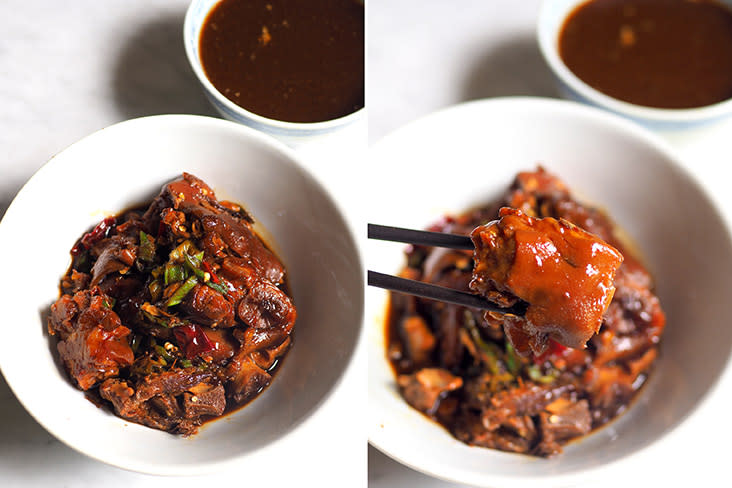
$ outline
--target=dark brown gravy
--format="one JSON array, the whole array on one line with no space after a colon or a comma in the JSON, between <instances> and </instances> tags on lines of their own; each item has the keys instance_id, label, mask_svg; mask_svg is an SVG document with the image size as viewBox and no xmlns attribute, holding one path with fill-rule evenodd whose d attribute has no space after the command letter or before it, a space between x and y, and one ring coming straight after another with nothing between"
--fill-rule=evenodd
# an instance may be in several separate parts
<instances>
[{"instance_id":1,"label":"dark brown gravy","mask_svg":"<svg viewBox=\"0 0 732 488\"><path fill-rule=\"evenodd\" d=\"M559 50L562 60L573 73L592 87L614 98L645 106L675 109L699 107L721 102L732 97L732 12L722 4L709 0L592 0L577 7L567 18L559 36Z\"/></svg>"},{"instance_id":2,"label":"dark brown gravy","mask_svg":"<svg viewBox=\"0 0 732 488\"><path fill-rule=\"evenodd\" d=\"M219 92L236 104L256 114L273 119L291 122L318 122L339 118L364 107L364 4L356 0L222 0L210 12L201 31L199 49L202 64L206 75Z\"/></svg>"}]
</instances>

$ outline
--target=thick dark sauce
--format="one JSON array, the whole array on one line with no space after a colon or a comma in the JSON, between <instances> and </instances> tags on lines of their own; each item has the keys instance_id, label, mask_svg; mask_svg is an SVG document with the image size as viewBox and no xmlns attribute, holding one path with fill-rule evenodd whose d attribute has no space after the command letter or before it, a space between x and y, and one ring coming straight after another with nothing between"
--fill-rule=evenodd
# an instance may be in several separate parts
<instances>
[{"instance_id":1,"label":"thick dark sauce","mask_svg":"<svg viewBox=\"0 0 732 488\"><path fill-rule=\"evenodd\" d=\"M353 113L364 106L364 4L356 0L223 0L212 9L205 22L200 37L200 57L207 77L221 93L234 103L256 114L273 119L291 122L318 122L334 119Z\"/></svg>"},{"instance_id":2,"label":"thick dark sauce","mask_svg":"<svg viewBox=\"0 0 732 488\"><path fill-rule=\"evenodd\" d=\"M578 6L566 20L559 37L559 50L562 60L574 74L591 86L612 97L635 104L660 108L679 109L706 106L732 98L732 11L718 2L706 0L593 0Z\"/></svg>"}]
</instances>

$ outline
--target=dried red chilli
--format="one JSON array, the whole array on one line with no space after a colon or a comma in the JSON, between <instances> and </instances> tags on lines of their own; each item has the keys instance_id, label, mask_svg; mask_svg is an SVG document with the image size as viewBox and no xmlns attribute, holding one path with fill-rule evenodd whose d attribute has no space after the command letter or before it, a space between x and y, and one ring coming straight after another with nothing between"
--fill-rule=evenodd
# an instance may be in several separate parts
<instances>
[{"instance_id":1,"label":"dried red chilli","mask_svg":"<svg viewBox=\"0 0 732 488\"><path fill-rule=\"evenodd\" d=\"M202 264L204 270L209 273L209 274L211 278L212 279L210 280L219 285L220 281L218 277L214 272L212 268L207 262L203 261Z\"/></svg>"},{"instance_id":2,"label":"dried red chilli","mask_svg":"<svg viewBox=\"0 0 732 488\"><path fill-rule=\"evenodd\" d=\"M192 323L188 323L175 328L173 331L179 347L185 352L186 358L190 360L195 358L200 355L214 350L215 346L207 336L201 327Z\"/></svg>"},{"instance_id":3,"label":"dried red chilli","mask_svg":"<svg viewBox=\"0 0 732 488\"><path fill-rule=\"evenodd\" d=\"M205 271L210 276L210 280L206 282L206 285L220 293L225 296L227 295L230 290L228 283L221 280L214 272L211 266L207 262L203 261L201 263L202 267Z\"/></svg>"},{"instance_id":4,"label":"dried red chilli","mask_svg":"<svg viewBox=\"0 0 732 488\"><path fill-rule=\"evenodd\" d=\"M567 347L563 345L552 339L548 339L548 348L540 355L534 356L533 361L536 364L542 364L548 359L553 356L560 356L564 351L568 349Z\"/></svg>"},{"instance_id":5,"label":"dried red chilli","mask_svg":"<svg viewBox=\"0 0 732 488\"><path fill-rule=\"evenodd\" d=\"M186 253L184 253L184 260L187 267L200 279L205 282L203 283L223 295L227 295L228 291L227 287L219 283L219 279L210 271L211 269L209 265L203 261L203 251L193 256Z\"/></svg>"},{"instance_id":6,"label":"dried red chilli","mask_svg":"<svg viewBox=\"0 0 732 488\"><path fill-rule=\"evenodd\" d=\"M100 240L106 237L111 229L116 225L116 218L112 216L104 219L98 224L95 226L93 230L85 234L72 249L71 252L72 256L77 256L84 250L88 249Z\"/></svg>"}]
</instances>

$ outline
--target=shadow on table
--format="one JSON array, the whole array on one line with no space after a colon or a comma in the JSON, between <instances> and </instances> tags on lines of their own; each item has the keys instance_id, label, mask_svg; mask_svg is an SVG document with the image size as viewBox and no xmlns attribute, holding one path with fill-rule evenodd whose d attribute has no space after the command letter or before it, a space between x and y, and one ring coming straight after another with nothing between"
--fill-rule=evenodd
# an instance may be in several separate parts
<instances>
[{"instance_id":1,"label":"shadow on table","mask_svg":"<svg viewBox=\"0 0 732 488\"><path fill-rule=\"evenodd\" d=\"M463 87L463 100L469 100L507 96L527 96L558 97L558 93L552 73L542 56L534 36L526 34L521 36L509 39L492 47L481 56L468 68Z\"/></svg>"},{"instance_id":2,"label":"shadow on table","mask_svg":"<svg viewBox=\"0 0 732 488\"><path fill-rule=\"evenodd\" d=\"M132 486L133 481L139 481L141 476L109 466L93 460L68 447L55 438L33 419L14 396L2 375L0 375L0 486L68 486L62 481L55 482L50 480L80 480L84 477L91 479L102 476L113 477L118 480L120 486ZM9 484L2 484L6 480L11 480Z\"/></svg>"},{"instance_id":3,"label":"shadow on table","mask_svg":"<svg viewBox=\"0 0 732 488\"><path fill-rule=\"evenodd\" d=\"M17 192L12 192L12 194L8 193L7 195L0 195L0 219L1 221L11 203L14 197Z\"/></svg>"},{"instance_id":4,"label":"shadow on table","mask_svg":"<svg viewBox=\"0 0 732 488\"><path fill-rule=\"evenodd\" d=\"M0 458L5 466L7 460L16 457L20 461L24 450L39 445L46 445L58 442L37 423L26 411L13 394L2 375L0 375L0 433Z\"/></svg>"},{"instance_id":5,"label":"shadow on table","mask_svg":"<svg viewBox=\"0 0 732 488\"><path fill-rule=\"evenodd\" d=\"M113 88L114 102L124 118L131 118L149 115L171 113L183 113L216 116L217 114L206 98L187 60L183 42L183 19L186 12L182 11L168 16L152 19L147 23L143 23L128 40L119 53L113 68Z\"/></svg>"},{"instance_id":6,"label":"shadow on table","mask_svg":"<svg viewBox=\"0 0 732 488\"><path fill-rule=\"evenodd\" d=\"M401 464L382 453L377 449L370 445L368 447L368 484L369 488L384 488L407 487L434 488L468 488L468 485L458 484L448 482L431 477L411 469Z\"/></svg>"}]
</instances>

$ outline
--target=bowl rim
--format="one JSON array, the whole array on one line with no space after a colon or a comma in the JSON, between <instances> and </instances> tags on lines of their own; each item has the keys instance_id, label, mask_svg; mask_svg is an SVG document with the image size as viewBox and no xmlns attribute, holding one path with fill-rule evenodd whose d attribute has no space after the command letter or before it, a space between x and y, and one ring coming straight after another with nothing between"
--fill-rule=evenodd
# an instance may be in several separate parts
<instances>
[{"instance_id":1,"label":"bowl rim","mask_svg":"<svg viewBox=\"0 0 732 488\"><path fill-rule=\"evenodd\" d=\"M200 57L195 54L193 46L199 44L201 28L211 11L221 0L215 0L207 10L200 23L194 23L195 8L202 0L192 0L187 9L184 20L183 35L184 47L188 61L199 81L208 95L229 112L263 126L286 132L318 133L346 125L362 118L366 108L366 104L358 110L337 118L316 122L291 122L274 119L259 115L236 104L223 95L206 76ZM192 38L195 32L196 39Z\"/></svg>"},{"instance_id":2,"label":"bowl rim","mask_svg":"<svg viewBox=\"0 0 732 488\"><path fill-rule=\"evenodd\" d=\"M377 154L381 146L399 137L401 133L447 113L469 110L482 106L487 109L506 107L514 109L518 107L569 114L573 117L589 119L603 126L614 128L652 148L664 158L670 171L676 172L692 187L696 189L723 226L722 232L732 243L732 217L725 216L719 203L694 174L688 170L670 144L648 129L616 114L573 101L529 96L514 96L469 101L446 107L413 120L391 132L374 144L371 149L372 154ZM724 364L706 392L698 398L695 404L675 425L661 433L653 442L641 447L631 455L625 455L604 464L575 472L542 476L541 482L554 486L573 486L577 483L587 482L615 472L621 466L629 467L640 458L646 460L662 449L663 441L674 436L694 419L698 418L707 403L718 396L723 379L732 373L732 351L730 351ZM534 486L538 479L494 474L486 471L478 473L444 464L436 466L420 464L411 459L406 459L391 450L389 442L378 427L373 416L369 416L368 425L369 444L385 455L405 466L433 477L451 482L490 487L497 486L509 488L528 488ZM369 360L376 356L381 361L386 361L386 355L381 346L368 341L366 346ZM375 307L367 301L364 321L371 319ZM525 456L525 455L492 450L495 455ZM437 424L414 409L416 415L421 415L427 423ZM373 327L373 323L367 323L365 327ZM371 383L369 379L368 388L370 392ZM369 394L369 405L373 398ZM615 418L611 423L619 419L622 415ZM476 449L483 448L467 446Z\"/></svg>"},{"instance_id":3,"label":"bowl rim","mask_svg":"<svg viewBox=\"0 0 732 488\"><path fill-rule=\"evenodd\" d=\"M326 420L323 413L343 388L348 377L356 376L355 361L363 348L364 338L363 318L365 307L365 302L360 317L355 317L354 326L358 327L352 349L344 362L341 372L325 393L302 418L287 429L281 436L270 441L259 449L229 458L184 466L167 464L159 465L149 462L126 459L120 461L106 457L97 451L84 449L76 444L74 440L59 434L54 424L41 417L19 392L17 386L3 371L4 357L0 354L0 371L13 395L31 417L56 439L76 451L97 461L129 471L146 474L168 476L197 476L215 473L224 469L230 469L246 460L277 451L292 438L299 439L310 427ZM44 176L50 166L56 163L59 157L71 148L121 127L125 128L164 124L171 126L184 125L188 127L192 124L199 128L221 130L235 133L237 137L251 140L285 156L288 161L319 190L330 203L341 218L361 269L363 269L363 252L354 228L355 224L326 184L309 169L297 152L273 137L241 124L209 116L182 114L163 114L135 118L112 124L92 132L55 153L26 181L14 197L0 222L0 244L6 237L6 217L16 213L27 187ZM122 418L124 422L132 423ZM220 421L226 420L225 416Z\"/></svg>"},{"instance_id":4,"label":"bowl rim","mask_svg":"<svg viewBox=\"0 0 732 488\"><path fill-rule=\"evenodd\" d=\"M562 29L569 15L581 4L592 0L572 0L562 12L561 17L562 21L555 26L552 25L552 14L559 0L543 0L540 7L536 28L536 35L540 50L545 60L557 78L582 97L590 102L618 113L627 115L637 119L642 119L658 123L686 123L705 122L723 117L732 113L732 98L706 106L681 109L658 108L630 103L607 95L592 87L572 72L560 58L558 50L558 40Z\"/></svg>"}]
</instances>

